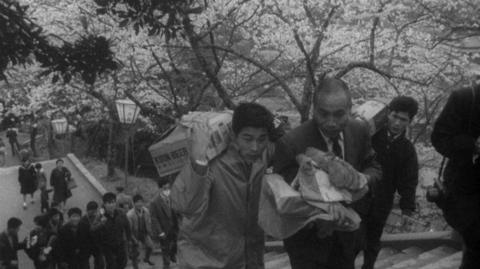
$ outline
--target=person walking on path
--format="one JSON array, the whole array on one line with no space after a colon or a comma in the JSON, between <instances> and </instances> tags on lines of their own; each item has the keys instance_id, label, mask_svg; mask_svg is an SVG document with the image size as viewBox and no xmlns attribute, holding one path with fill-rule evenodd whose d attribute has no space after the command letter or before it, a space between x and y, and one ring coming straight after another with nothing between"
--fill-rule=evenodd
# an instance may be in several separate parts
<instances>
[{"instance_id":1,"label":"person walking on path","mask_svg":"<svg viewBox=\"0 0 480 269\"><path fill-rule=\"evenodd\" d=\"M0 136L0 167L5 165L6 161L6 154L7 154L6 150L6 146L2 138Z\"/></svg>"},{"instance_id":2,"label":"person walking on path","mask_svg":"<svg viewBox=\"0 0 480 269\"><path fill-rule=\"evenodd\" d=\"M105 265L104 257L102 251L101 246L102 226L98 203L94 201L87 202L86 211L86 215L80 220L77 233L78 233L79 242L80 248L80 259L81 269L90 269L90 257L93 256L94 260L94 269L104 269Z\"/></svg>"},{"instance_id":3,"label":"person walking on path","mask_svg":"<svg viewBox=\"0 0 480 269\"><path fill-rule=\"evenodd\" d=\"M68 188L68 181L71 180L71 172L67 168L63 166L64 163L62 159L58 159L56 162L56 167L52 170L50 178L50 184L53 188L54 193L53 196L53 202L59 205L60 210L64 210L67 199L71 196L71 192Z\"/></svg>"},{"instance_id":4,"label":"person walking on path","mask_svg":"<svg viewBox=\"0 0 480 269\"><path fill-rule=\"evenodd\" d=\"M52 190L47 190L47 178L43 168L42 167L41 163L37 163L36 165L35 163L35 169L38 185L38 189L40 190L41 208L41 213L44 213L48 211L49 207L49 192Z\"/></svg>"},{"instance_id":5,"label":"person walking on path","mask_svg":"<svg viewBox=\"0 0 480 269\"><path fill-rule=\"evenodd\" d=\"M20 144L19 144L17 136L18 136L17 131L15 128L8 128L6 133L6 137L8 138L11 148L12 154L14 157L20 150Z\"/></svg>"},{"instance_id":6,"label":"person walking on path","mask_svg":"<svg viewBox=\"0 0 480 269\"><path fill-rule=\"evenodd\" d=\"M149 210L145 206L143 197L138 194L133 197L134 207L128 211L127 216L129 221L132 234L133 241L136 244L132 244L131 251L130 255L132 260L133 266L136 269L138 269L138 259L140 254L138 249L140 243L144 244L145 248L145 257L143 261L151 266L155 265L150 259L151 254L153 250L153 244L151 236L152 232L151 222L152 224L151 216Z\"/></svg>"},{"instance_id":7,"label":"person walking on path","mask_svg":"<svg viewBox=\"0 0 480 269\"><path fill-rule=\"evenodd\" d=\"M14 217L9 219L7 223L7 228L5 232L0 233L0 268L5 269L18 269L18 258L17 251L21 249L25 249L27 243L23 242L19 243L18 233L23 222L19 219Z\"/></svg>"},{"instance_id":8,"label":"person walking on path","mask_svg":"<svg viewBox=\"0 0 480 269\"><path fill-rule=\"evenodd\" d=\"M20 186L20 192L23 196L23 208L26 209L27 207L27 195L30 195L32 205L34 202L34 193L36 190L38 185L37 182L37 176L34 167L29 159L26 159L19 168L18 179Z\"/></svg>"},{"instance_id":9,"label":"person walking on path","mask_svg":"<svg viewBox=\"0 0 480 269\"><path fill-rule=\"evenodd\" d=\"M152 225L153 237L160 242L162 250L163 262L164 268L169 268L171 262L176 262L176 261L178 226L177 214L173 211L170 200L170 184L166 179L158 181L159 192L150 205L150 211L152 215Z\"/></svg>"}]
</instances>

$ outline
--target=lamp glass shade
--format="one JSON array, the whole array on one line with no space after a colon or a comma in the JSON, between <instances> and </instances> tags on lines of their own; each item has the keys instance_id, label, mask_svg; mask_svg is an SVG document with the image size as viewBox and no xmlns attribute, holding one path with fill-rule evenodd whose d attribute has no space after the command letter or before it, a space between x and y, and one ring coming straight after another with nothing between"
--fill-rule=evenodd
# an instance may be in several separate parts
<instances>
[{"instance_id":1,"label":"lamp glass shade","mask_svg":"<svg viewBox=\"0 0 480 269\"><path fill-rule=\"evenodd\" d=\"M66 117L61 119L56 119L51 121L54 133L59 134L64 134L67 132L68 124Z\"/></svg>"},{"instance_id":2,"label":"lamp glass shade","mask_svg":"<svg viewBox=\"0 0 480 269\"><path fill-rule=\"evenodd\" d=\"M115 101L118 115L119 117L120 122L124 124L133 124L137 119L140 111L138 106L132 101L128 99L120 99L122 100L117 100Z\"/></svg>"}]
</instances>

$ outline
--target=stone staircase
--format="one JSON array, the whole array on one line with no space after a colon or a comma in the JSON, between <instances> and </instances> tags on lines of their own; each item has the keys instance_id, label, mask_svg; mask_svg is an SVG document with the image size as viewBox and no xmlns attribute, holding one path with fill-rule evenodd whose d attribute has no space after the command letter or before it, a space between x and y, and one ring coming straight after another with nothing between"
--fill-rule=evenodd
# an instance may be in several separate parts
<instances>
[{"instance_id":1,"label":"stone staircase","mask_svg":"<svg viewBox=\"0 0 480 269\"><path fill-rule=\"evenodd\" d=\"M414 233L408 234L388 235L382 238L383 247L380 252L375 267L377 269L457 269L460 265L462 256L461 245L452 233L448 232L438 232L436 233ZM265 255L265 269L289 269L291 268L287 254L282 249L281 242L273 242L267 243L267 252ZM355 268L360 268L363 263L363 257L361 253L355 262Z\"/></svg>"},{"instance_id":2,"label":"stone staircase","mask_svg":"<svg viewBox=\"0 0 480 269\"><path fill-rule=\"evenodd\" d=\"M375 269L455 269L459 267L461 262L462 252L456 249L443 245L430 250L426 250L416 247L411 247L403 250L399 250L388 247L382 249L375 265ZM265 269L291 269L288 257L286 253L272 252L265 253ZM363 257L360 255L355 262L356 268L361 268Z\"/></svg>"}]
</instances>

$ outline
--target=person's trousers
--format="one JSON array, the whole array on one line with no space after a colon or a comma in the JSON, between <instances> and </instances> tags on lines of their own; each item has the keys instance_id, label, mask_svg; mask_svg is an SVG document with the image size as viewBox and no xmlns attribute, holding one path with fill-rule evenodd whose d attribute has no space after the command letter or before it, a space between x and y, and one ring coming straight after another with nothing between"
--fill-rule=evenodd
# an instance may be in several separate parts
<instances>
[{"instance_id":1,"label":"person's trousers","mask_svg":"<svg viewBox=\"0 0 480 269\"><path fill-rule=\"evenodd\" d=\"M461 269L469 269L478 268L480 261L480 194L453 194L447 199L444 211L444 215L446 220L454 229L458 231L462 238L464 243L464 247L462 261Z\"/></svg>"},{"instance_id":2,"label":"person's trousers","mask_svg":"<svg viewBox=\"0 0 480 269\"><path fill-rule=\"evenodd\" d=\"M126 267L127 261L127 249L125 245L121 246L113 247L109 246L104 248L103 252L105 259L106 265L106 269L122 269Z\"/></svg>"},{"instance_id":3,"label":"person's trousers","mask_svg":"<svg viewBox=\"0 0 480 269\"><path fill-rule=\"evenodd\" d=\"M166 239L161 239L160 241L162 253L163 263L164 267L168 267L169 266L171 262L176 262L177 244L176 236L174 235L167 235Z\"/></svg>"},{"instance_id":4,"label":"person's trousers","mask_svg":"<svg viewBox=\"0 0 480 269\"><path fill-rule=\"evenodd\" d=\"M12 155L14 156L17 154L15 153L20 151L20 147L19 142L15 140L16 141L11 141L9 142L11 147Z\"/></svg>"},{"instance_id":5,"label":"person's trousers","mask_svg":"<svg viewBox=\"0 0 480 269\"><path fill-rule=\"evenodd\" d=\"M91 249L87 250L81 251L80 256L80 268L83 269L89 269L90 267L90 257L94 256L93 257L94 261L94 269L104 269L105 267L104 255L103 254L99 249Z\"/></svg>"},{"instance_id":6,"label":"person's trousers","mask_svg":"<svg viewBox=\"0 0 480 269\"><path fill-rule=\"evenodd\" d=\"M343 232L335 231L332 235L322 238L317 237L316 227L311 228L304 228L291 237L284 240L285 249L289 257L292 269L354 269L355 257L359 242L359 231L351 232Z\"/></svg>"},{"instance_id":7,"label":"person's trousers","mask_svg":"<svg viewBox=\"0 0 480 269\"><path fill-rule=\"evenodd\" d=\"M392 196L391 200L382 201L380 204L379 201L373 203L368 216L363 218L361 225L361 249L363 250L364 260L363 264L362 269L373 269L381 247L381 243L380 241L383 230L392 207L393 198Z\"/></svg>"}]
</instances>

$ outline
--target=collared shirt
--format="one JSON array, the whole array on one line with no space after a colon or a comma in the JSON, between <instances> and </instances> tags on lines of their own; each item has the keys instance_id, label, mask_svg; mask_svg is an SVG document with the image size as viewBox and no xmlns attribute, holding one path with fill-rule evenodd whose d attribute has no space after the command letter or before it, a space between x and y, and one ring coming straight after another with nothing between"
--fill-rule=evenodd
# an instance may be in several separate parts
<instances>
[{"instance_id":1,"label":"collared shirt","mask_svg":"<svg viewBox=\"0 0 480 269\"><path fill-rule=\"evenodd\" d=\"M327 136L319 129L319 131L327 146L329 152L333 153L333 143L332 139ZM342 131L339 135L338 143L342 151L342 156L345 156L344 139L343 133Z\"/></svg>"}]
</instances>

